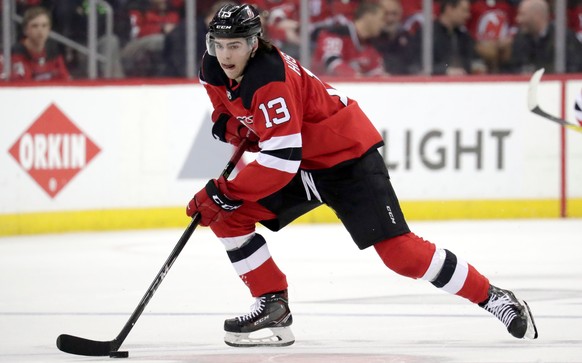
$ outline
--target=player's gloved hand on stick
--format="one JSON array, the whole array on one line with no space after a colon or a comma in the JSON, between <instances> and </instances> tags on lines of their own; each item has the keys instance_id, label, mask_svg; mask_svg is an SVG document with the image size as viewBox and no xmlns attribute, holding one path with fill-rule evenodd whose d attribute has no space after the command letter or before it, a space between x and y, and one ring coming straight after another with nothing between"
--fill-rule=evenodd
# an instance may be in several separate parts
<instances>
[{"instance_id":1,"label":"player's gloved hand on stick","mask_svg":"<svg viewBox=\"0 0 582 363\"><path fill-rule=\"evenodd\" d=\"M226 114L221 114L213 125L212 132L213 136L223 142L231 144L238 147L240 143L243 139L248 139L247 151L256 152L260 150L258 143L259 139L257 135L253 133L250 129L246 127L237 120Z\"/></svg>"},{"instance_id":2,"label":"player's gloved hand on stick","mask_svg":"<svg viewBox=\"0 0 582 363\"><path fill-rule=\"evenodd\" d=\"M191 217L197 212L199 212L201 216L200 224L203 226L208 226L213 223L224 219L228 217L230 213L237 209L242 205L242 201L233 200L226 196L224 191L227 190L225 178L219 178L218 180L214 179L210 180L203 189L196 193L189 203L186 210L186 214Z\"/></svg>"}]
</instances>

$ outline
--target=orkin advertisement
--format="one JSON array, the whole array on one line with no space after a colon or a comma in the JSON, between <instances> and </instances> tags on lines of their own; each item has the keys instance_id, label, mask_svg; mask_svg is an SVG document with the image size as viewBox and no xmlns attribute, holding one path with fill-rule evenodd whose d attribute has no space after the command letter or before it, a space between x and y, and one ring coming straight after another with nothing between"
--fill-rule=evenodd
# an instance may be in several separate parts
<instances>
[{"instance_id":1,"label":"orkin advertisement","mask_svg":"<svg viewBox=\"0 0 582 363\"><path fill-rule=\"evenodd\" d=\"M181 226L185 223L183 208L193 194L209 179L218 175L229 157L232 148L211 138L210 105L202 85L194 84L168 84L145 86L120 85L39 87L0 87L1 128L0 137L0 234L86 229ZM386 145L381 150L408 218L463 218L558 217L561 194L561 129L531 113L526 108L527 81L499 80L489 82L373 83L334 83L341 92L358 101L385 138ZM559 81L542 82L539 95L544 109L557 115L561 112L561 85ZM581 175L580 135L567 135L573 151L567 154L568 175ZM582 184L568 182L569 215L582 216ZM330 211L319 210L309 220L329 220ZM568 82L568 97L575 97L580 81Z\"/></svg>"},{"instance_id":2,"label":"orkin advertisement","mask_svg":"<svg viewBox=\"0 0 582 363\"><path fill-rule=\"evenodd\" d=\"M8 151L14 159L51 198L55 197L67 183L89 163L100 151L99 147L94 144L92 140L79 129L72 120L65 115L55 104L50 104L32 124L17 140Z\"/></svg>"}]
</instances>

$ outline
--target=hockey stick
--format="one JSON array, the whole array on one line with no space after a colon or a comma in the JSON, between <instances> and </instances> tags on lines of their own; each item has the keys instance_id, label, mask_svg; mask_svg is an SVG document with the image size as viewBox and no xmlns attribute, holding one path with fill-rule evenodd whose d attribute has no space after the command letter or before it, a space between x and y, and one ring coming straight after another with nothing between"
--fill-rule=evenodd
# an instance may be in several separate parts
<instances>
[{"instance_id":1,"label":"hockey stick","mask_svg":"<svg viewBox=\"0 0 582 363\"><path fill-rule=\"evenodd\" d=\"M130 332L164 278L200 222L201 216L197 212L192 218L188 226L148 289L125 325L115 339L108 341L99 341L91 340L71 335L63 334L58 337L56 343L59 350L67 353L88 356L128 357L128 351L118 351L118 350ZM221 177L228 178L234 169L246 149L247 141L243 140L232 156L222 172Z\"/></svg>"},{"instance_id":2,"label":"hockey stick","mask_svg":"<svg viewBox=\"0 0 582 363\"><path fill-rule=\"evenodd\" d=\"M567 128L575 131L582 132L582 126L580 125L571 123L566 120L559 118L548 113L541 109L538 103L537 91L539 84L544 72L544 67L535 72L532 76L530 80L528 92L528 107L531 112L545 118L549 120L557 123Z\"/></svg>"}]
</instances>

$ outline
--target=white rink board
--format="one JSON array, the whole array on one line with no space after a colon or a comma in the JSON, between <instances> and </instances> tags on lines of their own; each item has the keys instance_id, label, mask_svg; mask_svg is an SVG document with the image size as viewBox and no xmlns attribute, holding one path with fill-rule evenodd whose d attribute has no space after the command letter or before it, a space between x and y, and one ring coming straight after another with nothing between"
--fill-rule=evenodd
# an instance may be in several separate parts
<instances>
[{"instance_id":1,"label":"white rink board","mask_svg":"<svg viewBox=\"0 0 582 363\"><path fill-rule=\"evenodd\" d=\"M559 129L529 112L526 106L525 95L527 91L527 83L448 83L435 85L417 84L387 84L379 89L368 85L350 86L345 89L353 94L377 126L388 131L388 150L386 154L389 163L396 166L390 173L402 200L423 200L555 198L559 181ZM559 91L558 83L540 86L540 97L547 98ZM422 148L422 138L430 134L435 135ZM430 161L423 162L422 155Z\"/></svg>"},{"instance_id":2,"label":"white rink board","mask_svg":"<svg viewBox=\"0 0 582 363\"><path fill-rule=\"evenodd\" d=\"M97 144L101 151L54 199L50 198L24 171L7 152L3 152L0 159L2 194L2 213L87 209L137 207L175 205L185 200L185 190L189 193L196 188L196 180L181 184L177 176L192 143L210 108L204 89L197 85L180 85L174 86L74 87L0 89L0 108L4 110L2 118L12 122L3 122L1 137L2 150L7 150L47 106L54 103L86 134ZM22 109L17 101L26 97L30 100L28 108Z\"/></svg>"},{"instance_id":3,"label":"white rink board","mask_svg":"<svg viewBox=\"0 0 582 363\"><path fill-rule=\"evenodd\" d=\"M58 211L180 206L211 177L217 175L228 158L230 148L212 139L209 130L211 106L202 85L122 86L0 87L1 130L0 135L0 214ZM386 134L388 145L384 150L400 200L559 199L560 169L560 139L558 127L530 113L526 106L527 82L498 82L398 83L340 83L337 88L358 101L380 131ZM9 149L51 103L55 105L101 150L55 197L48 196L10 154ZM539 93L543 108L552 113L560 111L560 82L542 82ZM568 190L574 196L582 196L582 184L572 181ZM580 159L580 147L575 147L568 156L576 160ZM198 177L190 176L200 169L213 169ZM567 174L580 181L580 170ZM579 82L572 82L572 89L581 88ZM26 107L22 107L22 99L26 99Z\"/></svg>"}]
</instances>

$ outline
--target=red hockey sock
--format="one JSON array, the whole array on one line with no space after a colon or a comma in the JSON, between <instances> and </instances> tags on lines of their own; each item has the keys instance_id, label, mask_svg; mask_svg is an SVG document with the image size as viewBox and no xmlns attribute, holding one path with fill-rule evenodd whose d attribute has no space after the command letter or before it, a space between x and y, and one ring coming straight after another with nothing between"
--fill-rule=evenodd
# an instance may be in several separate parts
<instances>
[{"instance_id":1,"label":"red hockey sock","mask_svg":"<svg viewBox=\"0 0 582 363\"><path fill-rule=\"evenodd\" d=\"M240 276L241 280L247 285L253 297L257 297L267 293L285 290L288 286L285 274L281 271L271 257L258 267Z\"/></svg>"},{"instance_id":2,"label":"red hockey sock","mask_svg":"<svg viewBox=\"0 0 582 363\"><path fill-rule=\"evenodd\" d=\"M489 280L482 275L471 265L460 259L450 251L436 248L435 245L411 233L407 233L381 242L374 246L384 263L392 270L404 276L423 279L431 282L436 287L448 292L465 298L475 303L482 302L488 298Z\"/></svg>"},{"instance_id":3,"label":"red hockey sock","mask_svg":"<svg viewBox=\"0 0 582 363\"><path fill-rule=\"evenodd\" d=\"M434 244L424 240L413 233L408 233L383 241L374 245L374 247L384 263L388 267L395 272L404 276L416 279L422 277L427 270L430 264L436 248Z\"/></svg>"},{"instance_id":4,"label":"red hockey sock","mask_svg":"<svg viewBox=\"0 0 582 363\"><path fill-rule=\"evenodd\" d=\"M479 273L473 266L469 264L468 267L468 274L464 284L462 288L456 294L469 300L474 303L480 303L484 301L488 298L488 293L490 284L488 279Z\"/></svg>"}]
</instances>

